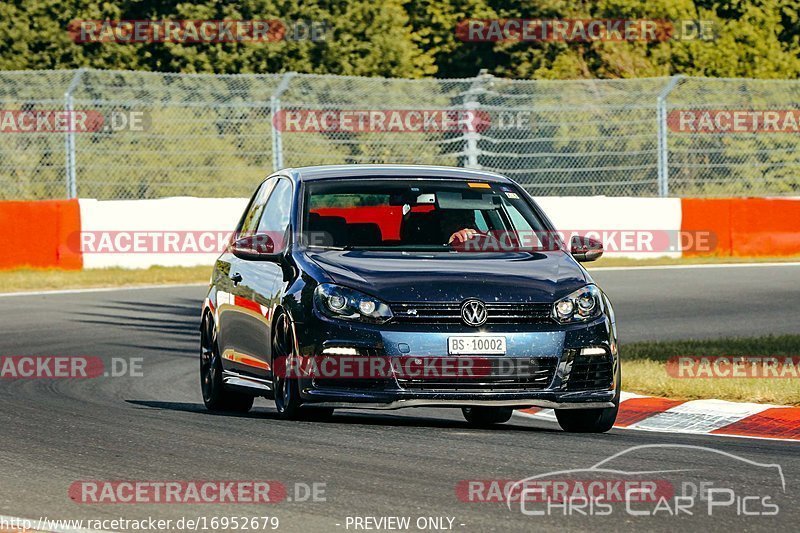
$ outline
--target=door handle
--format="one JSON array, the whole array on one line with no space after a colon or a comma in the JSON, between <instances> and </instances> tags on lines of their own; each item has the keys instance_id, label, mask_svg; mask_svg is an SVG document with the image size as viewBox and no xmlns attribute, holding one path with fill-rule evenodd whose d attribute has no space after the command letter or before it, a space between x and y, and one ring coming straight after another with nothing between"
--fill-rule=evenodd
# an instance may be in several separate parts
<instances>
[{"instance_id":1,"label":"door handle","mask_svg":"<svg viewBox=\"0 0 800 533\"><path fill-rule=\"evenodd\" d=\"M240 273L236 272L230 278L235 286L236 286L243 281L243 277Z\"/></svg>"}]
</instances>

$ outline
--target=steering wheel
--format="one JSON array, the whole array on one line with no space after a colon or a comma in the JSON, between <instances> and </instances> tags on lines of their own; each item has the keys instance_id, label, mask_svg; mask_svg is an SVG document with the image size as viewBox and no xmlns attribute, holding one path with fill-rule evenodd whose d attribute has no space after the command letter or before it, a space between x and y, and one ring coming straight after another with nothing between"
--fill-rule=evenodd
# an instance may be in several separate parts
<instances>
[{"instance_id":1,"label":"steering wheel","mask_svg":"<svg viewBox=\"0 0 800 533\"><path fill-rule=\"evenodd\" d=\"M462 252L491 252L502 251L501 243L494 236L489 233L483 233L477 232L464 242L455 240L448 245L453 249Z\"/></svg>"}]
</instances>

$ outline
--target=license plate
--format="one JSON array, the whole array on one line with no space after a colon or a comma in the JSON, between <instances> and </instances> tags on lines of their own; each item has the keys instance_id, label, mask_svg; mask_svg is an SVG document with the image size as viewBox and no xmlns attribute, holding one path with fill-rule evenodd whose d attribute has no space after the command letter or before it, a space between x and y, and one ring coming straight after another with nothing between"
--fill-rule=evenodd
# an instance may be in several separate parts
<instances>
[{"instance_id":1,"label":"license plate","mask_svg":"<svg viewBox=\"0 0 800 533\"><path fill-rule=\"evenodd\" d=\"M448 353L451 355L486 355L490 354L497 355L505 355L506 351L506 338L501 336L454 336L448 338Z\"/></svg>"}]
</instances>

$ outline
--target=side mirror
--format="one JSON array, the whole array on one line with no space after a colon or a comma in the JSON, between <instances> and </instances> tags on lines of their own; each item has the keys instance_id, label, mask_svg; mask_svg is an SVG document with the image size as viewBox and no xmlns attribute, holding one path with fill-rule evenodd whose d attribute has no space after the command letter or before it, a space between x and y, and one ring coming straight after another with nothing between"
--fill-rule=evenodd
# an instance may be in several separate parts
<instances>
[{"instance_id":1,"label":"side mirror","mask_svg":"<svg viewBox=\"0 0 800 533\"><path fill-rule=\"evenodd\" d=\"M570 248L571 255L579 262L590 262L600 258L603 254L603 246L601 242L593 238L578 236L571 237Z\"/></svg>"},{"instance_id":2,"label":"side mirror","mask_svg":"<svg viewBox=\"0 0 800 533\"><path fill-rule=\"evenodd\" d=\"M251 261L262 261L279 262L284 254L282 250L276 251L275 243L269 235L265 234L257 234L238 238L231 245L231 252L238 258Z\"/></svg>"}]
</instances>

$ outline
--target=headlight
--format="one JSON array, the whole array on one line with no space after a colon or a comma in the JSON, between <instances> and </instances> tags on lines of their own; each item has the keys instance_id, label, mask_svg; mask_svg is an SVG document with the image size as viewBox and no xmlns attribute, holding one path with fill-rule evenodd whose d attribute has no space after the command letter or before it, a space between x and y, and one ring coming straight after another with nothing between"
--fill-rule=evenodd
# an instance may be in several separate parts
<instances>
[{"instance_id":1,"label":"headlight","mask_svg":"<svg viewBox=\"0 0 800 533\"><path fill-rule=\"evenodd\" d=\"M314 298L317 309L327 317L377 323L383 323L391 319L393 315L388 305L377 299L355 290L328 283L319 285L315 290Z\"/></svg>"},{"instance_id":2,"label":"headlight","mask_svg":"<svg viewBox=\"0 0 800 533\"><path fill-rule=\"evenodd\" d=\"M561 323L581 322L595 318L601 314L604 308L602 294L599 288L592 283L582 288L557 301L553 307L552 316Z\"/></svg>"}]
</instances>

